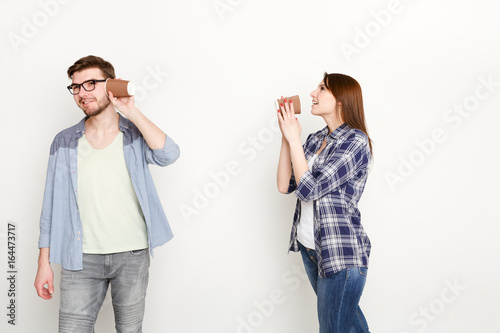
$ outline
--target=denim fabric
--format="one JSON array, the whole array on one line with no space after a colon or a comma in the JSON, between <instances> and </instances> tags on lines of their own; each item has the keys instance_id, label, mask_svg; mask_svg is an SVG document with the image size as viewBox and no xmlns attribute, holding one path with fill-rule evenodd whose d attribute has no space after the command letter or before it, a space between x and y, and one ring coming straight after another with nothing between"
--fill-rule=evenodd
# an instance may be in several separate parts
<instances>
[{"instance_id":1,"label":"denim fabric","mask_svg":"<svg viewBox=\"0 0 500 333\"><path fill-rule=\"evenodd\" d=\"M77 165L78 145L79 139L85 134L85 117L77 124L59 133L52 142L50 152L40 225L39 248L50 247L50 262L60 264L65 270L82 270L82 241L83 237L82 228L77 201ZM135 125L129 120L120 115L119 128L123 133L123 146L126 165L146 223L150 251L153 256L153 249L169 241L174 236L164 212L149 169L149 164L161 166L166 166L174 162L180 155L179 146L167 135L163 149L150 149L142 135Z\"/></svg>"},{"instance_id":2,"label":"denim fabric","mask_svg":"<svg viewBox=\"0 0 500 333\"><path fill-rule=\"evenodd\" d=\"M59 317L59 333L94 333L94 324L107 292L108 286L111 285L111 295L115 318L115 327L117 333L137 333L142 332L142 323L144 315L146 290L148 285L150 256L147 249L132 251L110 254L83 254L83 270L73 271L62 269L60 287L61 293Z\"/></svg>"},{"instance_id":3,"label":"denim fabric","mask_svg":"<svg viewBox=\"0 0 500 333\"><path fill-rule=\"evenodd\" d=\"M320 333L369 333L368 325L364 316L358 304L366 281L367 271L367 267L353 267L344 269L332 276L327 278L319 277L316 251L307 248L299 243L300 250L307 275L317 296L317 306L320 329Z\"/></svg>"}]
</instances>

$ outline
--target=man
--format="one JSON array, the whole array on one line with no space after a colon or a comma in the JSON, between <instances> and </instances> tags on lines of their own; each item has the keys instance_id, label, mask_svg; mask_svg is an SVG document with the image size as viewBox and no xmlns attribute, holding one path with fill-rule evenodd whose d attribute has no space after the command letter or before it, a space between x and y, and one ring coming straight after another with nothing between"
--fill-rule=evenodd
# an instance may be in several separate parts
<instances>
[{"instance_id":1,"label":"man","mask_svg":"<svg viewBox=\"0 0 500 333\"><path fill-rule=\"evenodd\" d=\"M148 250L165 243L173 237L148 168L148 164L163 166L173 163L179 156L179 149L176 143L140 112L135 106L134 96L115 98L111 92L106 93L104 87L105 78L115 78L114 68L110 63L97 56L87 56L77 61L66 72L72 83L68 88L76 103L86 115L79 123L59 133L51 145L47 176L40 225L38 270L35 281L35 287L39 296L45 299L51 299L54 292L52 270L49 263L61 264L59 332L92 332L97 315L110 285L117 332L141 332L148 278L149 260ZM119 115L114 108L126 117Z\"/></svg>"}]
</instances>

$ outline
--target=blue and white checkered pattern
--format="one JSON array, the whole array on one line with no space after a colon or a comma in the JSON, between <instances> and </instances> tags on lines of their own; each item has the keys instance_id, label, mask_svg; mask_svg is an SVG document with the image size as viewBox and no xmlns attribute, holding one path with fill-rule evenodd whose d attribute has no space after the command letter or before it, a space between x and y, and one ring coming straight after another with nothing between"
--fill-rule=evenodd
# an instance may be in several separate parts
<instances>
[{"instance_id":1,"label":"blue and white checkered pattern","mask_svg":"<svg viewBox=\"0 0 500 333\"><path fill-rule=\"evenodd\" d=\"M368 137L361 131L343 124L328 135L328 127L310 135L303 146L307 161L321 146L326 136L327 144L323 151L319 154L311 170L306 171L297 184L293 174L290 181L288 192L294 192L298 198L294 217L289 250L299 252L299 247L297 241L297 226L300 220L301 212L300 200L305 201L313 200L314 212L314 233L319 272L321 277L328 277L346 268L353 267L368 267L368 260L371 248L371 243L361 224L361 217L357 205L366 183L371 157Z\"/></svg>"}]
</instances>

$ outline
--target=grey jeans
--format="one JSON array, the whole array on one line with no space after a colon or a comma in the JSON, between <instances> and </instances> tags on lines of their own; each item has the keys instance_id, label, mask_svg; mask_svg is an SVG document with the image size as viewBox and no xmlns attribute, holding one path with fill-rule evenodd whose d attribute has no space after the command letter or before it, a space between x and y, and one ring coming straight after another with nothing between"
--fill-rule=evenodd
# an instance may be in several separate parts
<instances>
[{"instance_id":1,"label":"grey jeans","mask_svg":"<svg viewBox=\"0 0 500 333\"><path fill-rule=\"evenodd\" d=\"M59 332L64 333L94 333L94 325L103 302L109 285L111 285L111 292L115 321L116 333L141 333L145 307L145 299L149 276L149 253L148 249L109 254L83 254L83 270L73 271L62 269L60 286L61 296L59 315Z\"/></svg>"}]
</instances>

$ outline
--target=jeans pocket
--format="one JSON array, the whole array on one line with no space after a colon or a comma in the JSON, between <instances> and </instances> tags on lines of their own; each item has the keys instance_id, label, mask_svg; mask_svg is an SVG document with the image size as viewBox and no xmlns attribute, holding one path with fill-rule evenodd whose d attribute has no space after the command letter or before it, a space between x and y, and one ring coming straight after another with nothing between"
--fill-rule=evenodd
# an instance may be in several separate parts
<instances>
[{"instance_id":1,"label":"jeans pocket","mask_svg":"<svg viewBox=\"0 0 500 333\"><path fill-rule=\"evenodd\" d=\"M146 250L147 252L147 248L143 248L145 249L132 250L129 252L133 255L140 255L144 253Z\"/></svg>"},{"instance_id":2,"label":"jeans pocket","mask_svg":"<svg viewBox=\"0 0 500 333\"><path fill-rule=\"evenodd\" d=\"M359 270L359 274L366 277L367 276L368 268L366 267L360 267L358 268Z\"/></svg>"}]
</instances>

